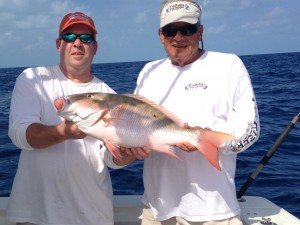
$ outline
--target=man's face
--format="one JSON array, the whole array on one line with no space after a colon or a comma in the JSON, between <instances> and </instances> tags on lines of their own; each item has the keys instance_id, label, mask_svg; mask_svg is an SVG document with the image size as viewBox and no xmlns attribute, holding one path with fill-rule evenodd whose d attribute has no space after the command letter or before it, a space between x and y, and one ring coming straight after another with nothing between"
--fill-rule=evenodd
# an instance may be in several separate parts
<instances>
[{"instance_id":1,"label":"man's face","mask_svg":"<svg viewBox=\"0 0 300 225\"><path fill-rule=\"evenodd\" d=\"M198 49L199 43L202 38L203 27L201 26L197 27L195 33L191 34L192 33L186 33L189 35L185 35L179 30L174 36L164 35L162 30L159 30L159 36L161 41L164 46L166 52L174 65L184 66L193 62L198 59ZM168 29L164 29L167 31L174 31L173 35L179 27L186 31L193 31L195 25L193 25L183 22L177 22L166 25L169 26Z\"/></svg>"},{"instance_id":2,"label":"man's face","mask_svg":"<svg viewBox=\"0 0 300 225\"><path fill-rule=\"evenodd\" d=\"M61 61L66 67L70 67L82 69L82 67L90 66L92 62L93 58L96 53L97 49L97 42L95 41L90 42L92 43L85 43L81 41L79 37L78 36L74 42L67 42L63 40L57 40L57 45L58 53L59 51L61 57ZM92 32L89 28L89 27L83 24L76 24L69 27L65 30L62 32L64 33L85 34L92 34Z\"/></svg>"}]
</instances>

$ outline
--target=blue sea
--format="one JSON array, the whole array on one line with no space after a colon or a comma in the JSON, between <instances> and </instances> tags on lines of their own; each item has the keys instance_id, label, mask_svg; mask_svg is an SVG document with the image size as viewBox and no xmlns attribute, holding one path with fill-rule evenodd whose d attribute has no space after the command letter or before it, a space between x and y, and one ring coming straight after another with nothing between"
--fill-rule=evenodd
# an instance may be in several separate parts
<instances>
[{"instance_id":1,"label":"blue sea","mask_svg":"<svg viewBox=\"0 0 300 225\"><path fill-rule=\"evenodd\" d=\"M256 95L261 124L261 132L260 139L246 151L238 155L236 179L237 191L241 188L248 178L257 167L263 157L272 146L276 140L300 111L300 53L283 53L279 54L273 54L240 56L245 64L251 76L253 85ZM284 140L272 157L256 178L252 184L246 191L245 195L261 196L266 198L300 218L300 120ZM0 68L0 81L1 85L0 94L0 196L9 196L17 167L20 151L11 142L7 135L10 99L16 77L26 68ZM146 62L125 62L118 63L93 64L93 73L108 84L119 93L130 93L134 91L137 75ZM114 191L116 195L127 194L131 195L143 193L142 171L143 161L137 161L123 169L111 171Z\"/></svg>"}]
</instances>

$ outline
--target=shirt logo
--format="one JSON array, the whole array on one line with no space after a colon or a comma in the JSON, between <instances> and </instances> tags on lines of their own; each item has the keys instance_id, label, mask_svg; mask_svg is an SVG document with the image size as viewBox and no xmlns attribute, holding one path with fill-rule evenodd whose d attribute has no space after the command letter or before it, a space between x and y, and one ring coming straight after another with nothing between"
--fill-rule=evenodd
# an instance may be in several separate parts
<instances>
[{"instance_id":1,"label":"shirt logo","mask_svg":"<svg viewBox=\"0 0 300 225\"><path fill-rule=\"evenodd\" d=\"M185 89L186 91L191 90L195 90L202 89L204 90L208 88L209 87L205 84L201 83L195 83L193 84L189 84L185 86Z\"/></svg>"}]
</instances>

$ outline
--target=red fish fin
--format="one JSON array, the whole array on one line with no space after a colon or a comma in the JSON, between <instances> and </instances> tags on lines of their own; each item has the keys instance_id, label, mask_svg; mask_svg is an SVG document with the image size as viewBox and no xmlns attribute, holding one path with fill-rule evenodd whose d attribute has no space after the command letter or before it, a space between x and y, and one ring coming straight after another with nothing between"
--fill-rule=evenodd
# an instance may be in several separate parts
<instances>
[{"instance_id":1,"label":"red fish fin","mask_svg":"<svg viewBox=\"0 0 300 225\"><path fill-rule=\"evenodd\" d=\"M218 147L227 141L231 140L235 138L234 136L229 134L215 131L213 131L206 129L201 129L197 146L196 146L198 149L203 155L216 169L221 170L219 163L218 156Z\"/></svg>"},{"instance_id":2,"label":"red fish fin","mask_svg":"<svg viewBox=\"0 0 300 225\"><path fill-rule=\"evenodd\" d=\"M120 159L122 158L122 156L119 149L119 146L110 141L106 140L104 140L104 142L107 148L115 158Z\"/></svg>"},{"instance_id":3,"label":"red fish fin","mask_svg":"<svg viewBox=\"0 0 300 225\"><path fill-rule=\"evenodd\" d=\"M217 147L213 145L208 142L202 142L201 144L196 146L198 149L202 154L216 169L221 170L221 168L219 164L218 155L218 149Z\"/></svg>"},{"instance_id":4,"label":"red fish fin","mask_svg":"<svg viewBox=\"0 0 300 225\"><path fill-rule=\"evenodd\" d=\"M103 125L106 127L110 126L112 122L119 122L122 120L119 118L113 118L109 117L106 117L102 118L102 119L105 124Z\"/></svg>"},{"instance_id":5,"label":"red fish fin","mask_svg":"<svg viewBox=\"0 0 300 225\"><path fill-rule=\"evenodd\" d=\"M155 151L169 155L176 158L176 159L183 160L175 154L172 150L172 147L168 146L167 147L156 149L155 150Z\"/></svg>"}]
</instances>

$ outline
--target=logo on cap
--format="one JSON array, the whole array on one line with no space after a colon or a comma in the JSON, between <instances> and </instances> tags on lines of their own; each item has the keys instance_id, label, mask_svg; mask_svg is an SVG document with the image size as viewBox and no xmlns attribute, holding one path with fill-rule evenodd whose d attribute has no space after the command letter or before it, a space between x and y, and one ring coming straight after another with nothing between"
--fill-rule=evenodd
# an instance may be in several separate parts
<instances>
[{"instance_id":1,"label":"logo on cap","mask_svg":"<svg viewBox=\"0 0 300 225\"><path fill-rule=\"evenodd\" d=\"M189 10L190 6L186 4L181 3L183 4L178 4L170 5L166 10L167 13L177 10L183 10L181 9L185 10Z\"/></svg>"},{"instance_id":2,"label":"logo on cap","mask_svg":"<svg viewBox=\"0 0 300 225\"><path fill-rule=\"evenodd\" d=\"M83 13L79 12L74 12L76 13L70 13L64 16L61 22L59 30L59 34L60 34L67 28L72 25L77 24L84 24L90 27L94 33L95 34L97 34L97 31L95 27L93 19Z\"/></svg>"},{"instance_id":3,"label":"logo on cap","mask_svg":"<svg viewBox=\"0 0 300 225\"><path fill-rule=\"evenodd\" d=\"M89 19L90 18L85 15L80 13L81 14L77 13L73 13L75 14L71 14L69 17L70 20L75 19L87 21L88 23L92 23L93 22Z\"/></svg>"}]
</instances>

